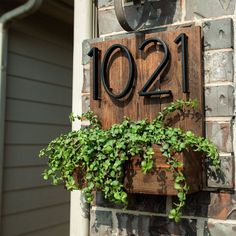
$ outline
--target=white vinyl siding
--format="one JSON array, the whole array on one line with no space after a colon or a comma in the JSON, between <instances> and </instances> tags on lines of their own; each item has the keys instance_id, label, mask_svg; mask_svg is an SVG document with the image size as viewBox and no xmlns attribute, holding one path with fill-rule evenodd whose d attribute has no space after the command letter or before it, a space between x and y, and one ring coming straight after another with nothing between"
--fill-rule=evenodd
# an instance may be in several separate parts
<instances>
[{"instance_id":1,"label":"white vinyl siding","mask_svg":"<svg viewBox=\"0 0 236 236\"><path fill-rule=\"evenodd\" d=\"M69 235L69 192L65 191L64 186L52 186L49 181L44 181L41 174L46 165L46 161L38 158L39 150L43 148L48 142L57 136L70 130L71 128L68 117L71 111L72 99L72 27L47 17L36 14L17 23L11 27L9 34L8 64L7 79L7 95L6 110L4 164L2 194L3 198L2 219L2 236L48 236L65 236Z\"/></svg>"}]
</instances>

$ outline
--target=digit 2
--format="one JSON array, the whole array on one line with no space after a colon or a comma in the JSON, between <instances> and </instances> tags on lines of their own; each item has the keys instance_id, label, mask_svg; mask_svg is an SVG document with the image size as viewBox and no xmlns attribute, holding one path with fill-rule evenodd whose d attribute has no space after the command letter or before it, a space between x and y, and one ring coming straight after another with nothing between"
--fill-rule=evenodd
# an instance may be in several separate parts
<instances>
[{"instance_id":1,"label":"digit 2","mask_svg":"<svg viewBox=\"0 0 236 236\"><path fill-rule=\"evenodd\" d=\"M158 43L162 45L164 50L164 56L161 62L146 83L139 93L140 96L145 96L162 95L167 94L171 95L172 94L171 90L162 90L146 91L149 89L156 79L158 77L169 61L169 50L167 44L162 40L158 38L149 38L142 42L143 43L139 46L139 50L143 51L146 46L151 43ZM161 78L160 81L161 83Z\"/></svg>"}]
</instances>

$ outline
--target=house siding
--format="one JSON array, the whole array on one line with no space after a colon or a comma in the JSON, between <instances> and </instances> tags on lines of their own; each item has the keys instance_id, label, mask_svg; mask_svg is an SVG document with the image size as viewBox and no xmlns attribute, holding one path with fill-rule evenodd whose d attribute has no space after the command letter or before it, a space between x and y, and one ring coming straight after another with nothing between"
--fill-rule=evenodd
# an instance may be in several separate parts
<instances>
[{"instance_id":1,"label":"house siding","mask_svg":"<svg viewBox=\"0 0 236 236\"><path fill-rule=\"evenodd\" d=\"M72 62L73 58L72 54L73 50L72 41L72 27L48 17L38 14L32 16L13 24L9 32L6 109L5 132L4 167L3 174L3 188L2 195L3 199L2 216L2 236L29 235L51 235L64 236L69 235L69 212L70 196L63 186L51 186L50 182L43 181L41 173L46 167L46 160L42 160L38 158L39 150L43 148L48 142L57 136L71 129L68 117L71 111L72 101Z\"/></svg>"}]
</instances>

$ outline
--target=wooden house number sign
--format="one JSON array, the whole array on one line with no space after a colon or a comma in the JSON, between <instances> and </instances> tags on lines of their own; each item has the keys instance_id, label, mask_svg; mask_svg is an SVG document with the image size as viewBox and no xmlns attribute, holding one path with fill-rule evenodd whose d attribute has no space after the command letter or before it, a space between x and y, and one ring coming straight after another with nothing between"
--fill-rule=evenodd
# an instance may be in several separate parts
<instances>
[{"instance_id":1,"label":"wooden house number sign","mask_svg":"<svg viewBox=\"0 0 236 236\"><path fill-rule=\"evenodd\" d=\"M120 38L108 40L91 44L91 49L88 54L91 58L90 62L91 72L91 87L90 104L91 108L98 116L101 121L104 128L109 128L112 124L122 122L124 115L134 120L139 120L145 118L152 120L161 109L177 99L197 99L199 104L198 112L202 115L202 71L201 38L201 31L200 27L188 27L170 31L147 33L142 32L126 35ZM202 117L194 118L189 116L184 119L181 119L174 125L185 130L190 130L199 135L203 135ZM191 174L199 177L199 171L196 164L194 168L196 173ZM156 185L155 180L153 180L153 185ZM186 162L186 166L190 165ZM145 191L152 193L152 191ZM144 189L142 185L141 189Z\"/></svg>"}]
</instances>

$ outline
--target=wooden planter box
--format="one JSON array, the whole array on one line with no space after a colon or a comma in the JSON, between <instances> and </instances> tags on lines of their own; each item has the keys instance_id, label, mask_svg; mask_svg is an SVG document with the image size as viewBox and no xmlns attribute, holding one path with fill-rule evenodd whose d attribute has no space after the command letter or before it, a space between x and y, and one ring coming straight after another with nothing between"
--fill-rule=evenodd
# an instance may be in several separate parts
<instances>
[{"instance_id":1,"label":"wooden planter box","mask_svg":"<svg viewBox=\"0 0 236 236\"><path fill-rule=\"evenodd\" d=\"M128 192L133 193L140 193L162 195L176 195L177 191L175 190L174 185L173 173L168 170L169 166L166 162L166 158L162 156L158 148L156 146L154 157L154 170L147 174L143 174L140 167L140 158L136 157L132 158L131 162L127 165L125 181L125 187ZM202 189L202 157L200 153L194 152L184 152L186 153L175 155L179 160L183 161L183 165L182 169L184 174L186 177L187 183L190 188L188 193L191 193L199 191Z\"/></svg>"},{"instance_id":2,"label":"wooden planter box","mask_svg":"<svg viewBox=\"0 0 236 236\"><path fill-rule=\"evenodd\" d=\"M126 168L126 173L124 183L127 192L132 193L140 193L158 195L177 195L177 191L175 190L174 185L173 173L168 170L169 166L166 162L166 158L162 156L162 155L157 146L154 146L154 169L150 172L145 174L141 172L140 161L140 157L133 157L127 165ZM181 168L186 178L189 189L188 194L200 191L202 188L202 155L197 152L186 152L175 156L180 160L183 161L183 167ZM83 182L84 173L82 173L79 167L74 170L73 175L77 185L81 187L85 187L85 182Z\"/></svg>"}]
</instances>

